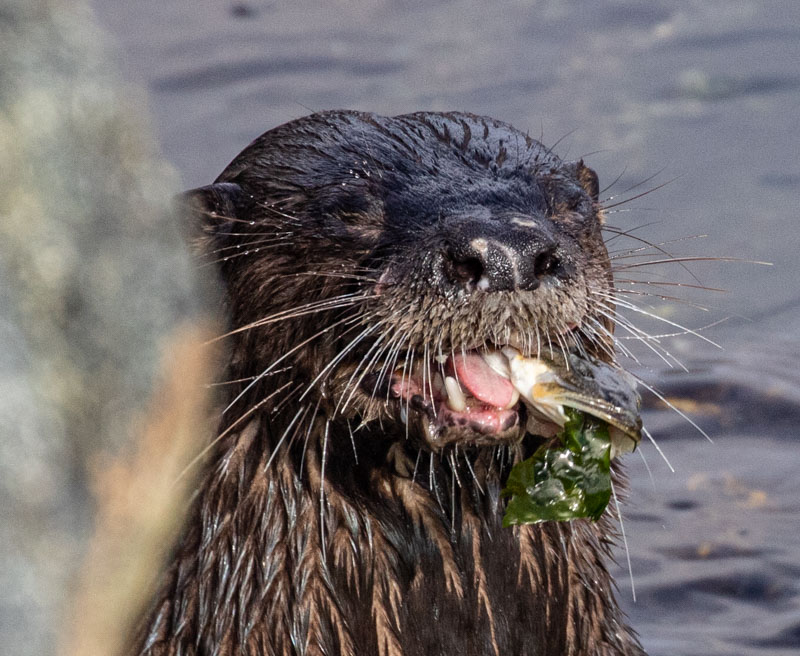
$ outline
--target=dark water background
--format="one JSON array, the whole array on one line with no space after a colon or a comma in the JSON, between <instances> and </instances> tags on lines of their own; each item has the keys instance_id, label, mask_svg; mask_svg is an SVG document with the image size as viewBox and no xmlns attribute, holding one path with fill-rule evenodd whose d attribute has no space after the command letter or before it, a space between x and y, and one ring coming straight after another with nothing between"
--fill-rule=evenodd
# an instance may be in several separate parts
<instances>
[{"instance_id":1,"label":"dark water background","mask_svg":"<svg viewBox=\"0 0 800 656\"><path fill-rule=\"evenodd\" d=\"M676 281L730 290L722 293L672 287L633 287L685 298L709 311L645 296L628 297L644 309L694 329L726 319L701 333L724 347L720 350L691 334L663 338L660 343L690 371L672 367L633 340L626 343L642 360L629 365L687 412L714 439L712 445L681 416L650 399L645 420L674 470L673 474L651 444L641 450L653 477L636 454L627 458L632 498L623 508L636 599L634 603L624 548L618 548L620 598L652 656L774 656L800 653L800 457L797 434L800 423L800 313L798 203L800 192L800 4L794 0L509 1L496 3L434 0L356 1L94 0L99 19L120 43L119 56L128 79L147 88L164 155L177 167L186 187L209 183L249 141L267 129L316 109L351 108L393 115L418 110L465 110L505 120L556 147L562 158L585 158L620 200L668 184L609 213L609 223L654 242L704 235L664 246L673 254L727 256L771 262L775 265L690 262L691 275L675 264L619 271L621 278ZM629 310L625 316L652 335L682 331ZM619 266L631 262L623 251L642 245L627 238L610 242ZM651 249L640 260L664 258Z\"/></svg>"}]
</instances>

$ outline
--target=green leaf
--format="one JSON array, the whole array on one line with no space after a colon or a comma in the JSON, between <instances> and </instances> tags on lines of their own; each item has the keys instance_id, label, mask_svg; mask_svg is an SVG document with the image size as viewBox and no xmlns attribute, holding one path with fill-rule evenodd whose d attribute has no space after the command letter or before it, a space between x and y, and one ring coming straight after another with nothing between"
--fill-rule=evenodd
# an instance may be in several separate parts
<instances>
[{"instance_id":1,"label":"green leaf","mask_svg":"<svg viewBox=\"0 0 800 656\"><path fill-rule=\"evenodd\" d=\"M568 408L566 412L568 419L558 438L562 448L546 445L541 447L529 458L516 464L510 472L503 496L510 497L503 520L503 526L537 523L544 521L566 521L585 516L597 521L603 513L611 497L610 460L610 439L607 425L590 416Z\"/></svg>"}]
</instances>

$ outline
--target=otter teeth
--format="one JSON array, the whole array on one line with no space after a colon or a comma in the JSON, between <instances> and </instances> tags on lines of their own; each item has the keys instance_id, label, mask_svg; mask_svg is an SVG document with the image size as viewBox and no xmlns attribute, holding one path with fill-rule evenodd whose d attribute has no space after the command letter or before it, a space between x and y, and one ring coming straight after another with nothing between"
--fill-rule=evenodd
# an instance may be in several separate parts
<instances>
[{"instance_id":1,"label":"otter teeth","mask_svg":"<svg viewBox=\"0 0 800 656\"><path fill-rule=\"evenodd\" d=\"M511 357L503 351L497 350L481 354L482 358L491 369L495 373L503 378L511 380L512 375L509 361ZM520 397L520 393L516 386L513 389L511 400L504 406L504 409L510 409L518 404ZM516 349L514 353L516 356Z\"/></svg>"},{"instance_id":2,"label":"otter teeth","mask_svg":"<svg viewBox=\"0 0 800 656\"><path fill-rule=\"evenodd\" d=\"M520 394L518 390L514 388L512 393L512 397L504 409L510 409L514 407L518 402L520 398Z\"/></svg>"},{"instance_id":3,"label":"otter teeth","mask_svg":"<svg viewBox=\"0 0 800 656\"><path fill-rule=\"evenodd\" d=\"M502 377L507 379L511 379L511 371L509 366L508 357L502 352L496 350L486 353L481 354L483 359L493 371Z\"/></svg>"},{"instance_id":4,"label":"otter teeth","mask_svg":"<svg viewBox=\"0 0 800 656\"><path fill-rule=\"evenodd\" d=\"M459 384L456 379L448 375L444 380L444 384L448 395L447 404L450 409L456 412L463 412L467 409L466 402L466 397Z\"/></svg>"}]
</instances>

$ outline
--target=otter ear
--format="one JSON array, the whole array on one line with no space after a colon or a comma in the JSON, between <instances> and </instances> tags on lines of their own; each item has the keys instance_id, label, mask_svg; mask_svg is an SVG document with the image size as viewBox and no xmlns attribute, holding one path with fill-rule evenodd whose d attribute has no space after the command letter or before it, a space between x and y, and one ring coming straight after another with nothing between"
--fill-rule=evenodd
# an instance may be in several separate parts
<instances>
[{"instance_id":1,"label":"otter ear","mask_svg":"<svg viewBox=\"0 0 800 656\"><path fill-rule=\"evenodd\" d=\"M216 183L187 191L179 195L177 199L192 244L199 252L214 250L208 247L226 240L224 234L232 232L232 224L237 221L245 200L245 195L241 187L234 183Z\"/></svg>"},{"instance_id":2,"label":"otter ear","mask_svg":"<svg viewBox=\"0 0 800 656\"><path fill-rule=\"evenodd\" d=\"M575 174L581 186L592 199L595 203L599 201L599 182L598 177L594 170L586 166L582 159L573 164L574 168Z\"/></svg>"}]
</instances>

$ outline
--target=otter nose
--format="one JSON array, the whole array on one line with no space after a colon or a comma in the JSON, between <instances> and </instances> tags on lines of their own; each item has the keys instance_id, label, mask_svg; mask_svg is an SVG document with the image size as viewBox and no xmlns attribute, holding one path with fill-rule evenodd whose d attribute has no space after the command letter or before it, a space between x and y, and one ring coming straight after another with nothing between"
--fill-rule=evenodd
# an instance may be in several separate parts
<instances>
[{"instance_id":1,"label":"otter nose","mask_svg":"<svg viewBox=\"0 0 800 656\"><path fill-rule=\"evenodd\" d=\"M557 249L557 242L542 231L532 230L523 234L511 232L502 236L475 236L472 230L455 240L450 240L444 254L444 274L451 283L488 291L535 290L547 276L557 275L562 268Z\"/></svg>"}]
</instances>

